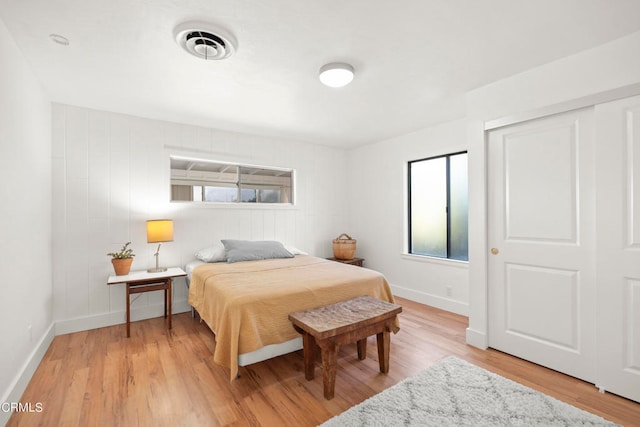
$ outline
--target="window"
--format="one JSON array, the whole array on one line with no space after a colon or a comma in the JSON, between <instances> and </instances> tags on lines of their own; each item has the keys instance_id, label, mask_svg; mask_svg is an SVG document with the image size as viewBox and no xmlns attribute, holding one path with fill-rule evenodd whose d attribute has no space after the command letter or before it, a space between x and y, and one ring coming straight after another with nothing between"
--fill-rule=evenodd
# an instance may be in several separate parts
<instances>
[{"instance_id":1,"label":"window","mask_svg":"<svg viewBox=\"0 0 640 427\"><path fill-rule=\"evenodd\" d=\"M468 189L467 152L462 152L408 162L408 219L409 231L408 250L410 254L422 255L468 261Z\"/></svg>"},{"instance_id":2,"label":"window","mask_svg":"<svg viewBox=\"0 0 640 427\"><path fill-rule=\"evenodd\" d=\"M182 201L232 203L252 203L293 204L293 170L267 167L234 164L204 160L175 157L171 157L170 161L171 169L171 201Z\"/></svg>"}]
</instances>

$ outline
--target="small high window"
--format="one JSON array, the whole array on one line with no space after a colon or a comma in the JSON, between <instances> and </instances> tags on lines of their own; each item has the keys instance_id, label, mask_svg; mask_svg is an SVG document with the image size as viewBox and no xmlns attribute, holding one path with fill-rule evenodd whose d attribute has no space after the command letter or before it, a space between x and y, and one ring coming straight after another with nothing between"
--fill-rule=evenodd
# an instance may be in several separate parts
<instances>
[{"instance_id":1,"label":"small high window","mask_svg":"<svg viewBox=\"0 0 640 427\"><path fill-rule=\"evenodd\" d=\"M468 187L467 152L462 152L408 162L408 222L409 228L408 253L467 261L468 257Z\"/></svg>"},{"instance_id":2,"label":"small high window","mask_svg":"<svg viewBox=\"0 0 640 427\"><path fill-rule=\"evenodd\" d=\"M230 203L260 203L293 204L293 183L294 171L290 169L282 169L269 167L244 165L178 157L171 157L171 201L184 201Z\"/></svg>"}]
</instances>

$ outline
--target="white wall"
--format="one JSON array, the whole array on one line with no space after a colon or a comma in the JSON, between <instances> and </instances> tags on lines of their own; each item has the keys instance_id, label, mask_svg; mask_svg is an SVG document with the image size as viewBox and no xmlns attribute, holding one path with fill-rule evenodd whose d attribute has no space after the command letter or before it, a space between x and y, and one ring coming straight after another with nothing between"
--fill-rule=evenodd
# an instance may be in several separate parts
<instances>
[{"instance_id":1,"label":"white wall","mask_svg":"<svg viewBox=\"0 0 640 427\"><path fill-rule=\"evenodd\" d=\"M26 385L52 338L51 225L51 104L8 32L4 24L0 21L0 252L0 270L2 274L2 297L0 301L0 336L3 340L0 355L0 403L18 401ZM0 425L4 425L10 414L0 411Z\"/></svg>"},{"instance_id":2,"label":"white wall","mask_svg":"<svg viewBox=\"0 0 640 427\"><path fill-rule=\"evenodd\" d=\"M114 273L107 253L116 250L129 240L136 254L132 269L145 269L153 265L156 245L146 243L145 220L157 218L174 219L174 242L163 243L160 253L160 264L167 266L183 266L192 259L195 252L224 238L280 240L318 256L330 256L332 239L346 228L346 156L343 150L295 141L286 141L227 132L63 105L53 104L53 141L54 313L57 334L121 323L125 321L125 302L124 285L106 286L107 277ZM174 154L251 164L296 168L296 204L293 208L273 207L229 207L169 202L169 154ZM132 320L162 315L162 292L140 294L132 305ZM174 307L176 311L188 311L186 286L182 278L175 282Z\"/></svg>"},{"instance_id":3,"label":"white wall","mask_svg":"<svg viewBox=\"0 0 640 427\"><path fill-rule=\"evenodd\" d=\"M487 297L487 259L486 200L488 190L486 186L486 151L484 126L487 121L517 121L555 113L585 105L591 102L601 102L611 96L631 95L638 91L640 79L640 31L606 44L499 81L468 93L467 98L469 158L470 260L470 298L469 327L467 331L467 342L479 347L488 346L487 327L488 314Z\"/></svg>"},{"instance_id":4,"label":"white wall","mask_svg":"<svg viewBox=\"0 0 640 427\"><path fill-rule=\"evenodd\" d=\"M406 214L406 166L408 161L466 150L466 120L456 120L419 131L349 151L349 182L350 196L349 227L345 231L357 240L357 256L365 258L365 266L379 271L385 274L393 288L394 294L461 314L468 314L468 263L407 255L404 243ZM450 288L450 296L446 288Z\"/></svg>"}]
</instances>

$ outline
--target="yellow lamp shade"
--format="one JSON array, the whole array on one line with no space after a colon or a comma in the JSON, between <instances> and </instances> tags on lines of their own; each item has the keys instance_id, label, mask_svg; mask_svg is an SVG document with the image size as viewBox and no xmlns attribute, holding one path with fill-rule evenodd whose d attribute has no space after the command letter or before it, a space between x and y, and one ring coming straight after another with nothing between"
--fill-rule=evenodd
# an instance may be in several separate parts
<instances>
[{"instance_id":1,"label":"yellow lamp shade","mask_svg":"<svg viewBox=\"0 0 640 427\"><path fill-rule=\"evenodd\" d=\"M147 220L147 242L150 243L166 242L173 241L173 220L162 219L160 220Z\"/></svg>"}]
</instances>

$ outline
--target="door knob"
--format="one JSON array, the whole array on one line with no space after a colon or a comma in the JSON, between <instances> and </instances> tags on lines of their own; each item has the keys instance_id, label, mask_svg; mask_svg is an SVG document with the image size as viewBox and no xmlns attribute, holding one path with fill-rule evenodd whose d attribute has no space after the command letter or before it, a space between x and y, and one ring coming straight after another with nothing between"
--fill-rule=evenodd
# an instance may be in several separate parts
<instances>
[{"instance_id":1,"label":"door knob","mask_svg":"<svg viewBox=\"0 0 640 427\"><path fill-rule=\"evenodd\" d=\"M491 247L491 252L493 255L497 255L499 252L498 248L494 248L496 247L492 248Z\"/></svg>"}]
</instances>

